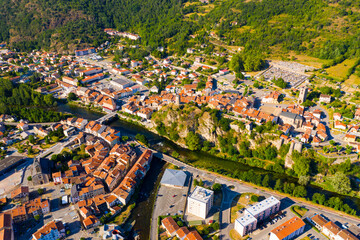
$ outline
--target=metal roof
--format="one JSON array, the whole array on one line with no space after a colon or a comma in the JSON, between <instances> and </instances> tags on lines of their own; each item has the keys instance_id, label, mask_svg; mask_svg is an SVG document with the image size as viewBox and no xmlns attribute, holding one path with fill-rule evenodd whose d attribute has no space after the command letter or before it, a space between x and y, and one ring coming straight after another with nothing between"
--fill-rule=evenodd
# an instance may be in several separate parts
<instances>
[{"instance_id":1,"label":"metal roof","mask_svg":"<svg viewBox=\"0 0 360 240\"><path fill-rule=\"evenodd\" d=\"M185 186L187 175L184 171L178 170L166 169L163 176L161 180L161 184L164 184L178 186Z\"/></svg>"}]
</instances>

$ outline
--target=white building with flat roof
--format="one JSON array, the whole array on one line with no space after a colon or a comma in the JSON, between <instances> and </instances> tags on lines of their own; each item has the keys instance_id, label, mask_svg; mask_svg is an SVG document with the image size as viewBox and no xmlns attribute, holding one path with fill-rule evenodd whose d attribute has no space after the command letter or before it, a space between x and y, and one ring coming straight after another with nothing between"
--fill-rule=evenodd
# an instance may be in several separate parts
<instances>
[{"instance_id":1,"label":"white building with flat roof","mask_svg":"<svg viewBox=\"0 0 360 240\"><path fill-rule=\"evenodd\" d=\"M116 87L120 89L121 90L134 85L136 84L130 80L129 80L124 77L123 78L119 78L111 80L110 83L111 84Z\"/></svg>"},{"instance_id":2,"label":"white building with flat roof","mask_svg":"<svg viewBox=\"0 0 360 240\"><path fill-rule=\"evenodd\" d=\"M235 230L242 236L244 236L253 231L257 228L257 223L267 218L271 215L278 212L280 208L280 201L274 197L272 196L252 206L245 209L244 214L243 216L235 220Z\"/></svg>"},{"instance_id":3,"label":"white building with flat roof","mask_svg":"<svg viewBox=\"0 0 360 240\"><path fill-rule=\"evenodd\" d=\"M267 218L271 215L278 212L280 208L280 201L274 197L272 196L250 207L246 208L245 213L246 214L250 214L255 217L258 221L261 221Z\"/></svg>"},{"instance_id":4,"label":"white building with flat roof","mask_svg":"<svg viewBox=\"0 0 360 240\"><path fill-rule=\"evenodd\" d=\"M199 186L197 186L188 198L188 207L187 205L188 212L194 215L202 218L205 219L210 210L213 205L214 193L213 191Z\"/></svg>"},{"instance_id":5,"label":"white building with flat roof","mask_svg":"<svg viewBox=\"0 0 360 240\"><path fill-rule=\"evenodd\" d=\"M244 236L251 232L255 230L257 226L257 219L250 214L245 214L241 217L236 219L235 224L235 230L242 236Z\"/></svg>"}]
</instances>

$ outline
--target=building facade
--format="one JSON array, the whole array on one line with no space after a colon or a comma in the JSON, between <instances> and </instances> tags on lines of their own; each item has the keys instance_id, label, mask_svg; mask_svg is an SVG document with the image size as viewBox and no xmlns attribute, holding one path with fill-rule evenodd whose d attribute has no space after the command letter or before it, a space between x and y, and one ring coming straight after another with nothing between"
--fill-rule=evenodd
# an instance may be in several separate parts
<instances>
[{"instance_id":1,"label":"building facade","mask_svg":"<svg viewBox=\"0 0 360 240\"><path fill-rule=\"evenodd\" d=\"M278 212L280 208L280 201L274 197L272 196L250 207L245 210L245 214L250 214L255 217L258 221L261 221L266 219L271 216L270 215L274 214Z\"/></svg>"},{"instance_id":2,"label":"building facade","mask_svg":"<svg viewBox=\"0 0 360 240\"><path fill-rule=\"evenodd\" d=\"M244 214L243 216L235 220L235 230L242 236L244 236L253 231L257 228L257 223L262 221L270 217L270 215L274 214L278 212L280 208L280 201L274 197L272 196L252 206L245 209Z\"/></svg>"},{"instance_id":3,"label":"building facade","mask_svg":"<svg viewBox=\"0 0 360 240\"><path fill-rule=\"evenodd\" d=\"M197 186L188 198L188 207L187 205L188 212L196 216L206 219L207 216L212 206L213 206L214 192L205 188L198 186Z\"/></svg>"},{"instance_id":4,"label":"building facade","mask_svg":"<svg viewBox=\"0 0 360 240\"><path fill-rule=\"evenodd\" d=\"M245 215L235 220L235 230L242 236L244 236L251 232L255 230L257 226L257 219L250 214L245 214Z\"/></svg>"},{"instance_id":5,"label":"building facade","mask_svg":"<svg viewBox=\"0 0 360 240\"><path fill-rule=\"evenodd\" d=\"M306 225L299 217L295 217L277 227L271 231L269 240L288 240L293 239L303 233Z\"/></svg>"}]
</instances>

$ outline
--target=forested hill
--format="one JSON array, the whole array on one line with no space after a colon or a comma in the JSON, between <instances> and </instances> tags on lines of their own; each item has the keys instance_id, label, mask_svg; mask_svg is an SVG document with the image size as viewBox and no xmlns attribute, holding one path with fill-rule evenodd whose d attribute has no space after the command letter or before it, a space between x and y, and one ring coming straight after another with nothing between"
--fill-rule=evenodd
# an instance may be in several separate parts
<instances>
[{"instance_id":1,"label":"forested hill","mask_svg":"<svg viewBox=\"0 0 360 240\"><path fill-rule=\"evenodd\" d=\"M223 39L229 44L244 46L245 50L252 51L272 52L280 49L286 51L292 50L306 53L320 58L329 59L334 59L342 56L351 57L360 55L360 27L360 1L354 0L274 0L248 1L228 0L212 10L206 16L206 21L218 34Z\"/></svg>"},{"instance_id":2,"label":"forested hill","mask_svg":"<svg viewBox=\"0 0 360 240\"><path fill-rule=\"evenodd\" d=\"M0 42L5 41L10 42L14 46L21 49L48 48L56 48L60 50L77 47L84 43L89 43L96 46L108 38L103 31L104 28L116 28L119 30L125 30L137 32L151 45L164 43L166 38L173 38L173 42L181 40L189 35L191 23L182 21L182 2L178 0L60 0L0 0ZM179 42L180 46L182 41Z\"/></svg>"},{"instance_id":3,"label":"forested hill","mask_svg":"<svg viewBox=\"0 0 360 240\"><path fill-rule=\"evenodd\" d=\"M211 31L227 45L243 46L246 51L267 54L275 51L286 52L291 50L328 59L335 59L341 57L352 57L360 55L360 23L360 1L352 0L215 0L209 4L204 4L197 1L171 0L39 0L0 0L0 41L10 42L20 49L43 48L54 48L62 50L78 47L85 43L96 45L103 42L108 37L103 33L102 28L113 28L139 33L145 44L153 48L160 45L170 45L173 50L182 51L194 44L208 41L208 36ZM198 36L194 40L190 35Z\"/></svg>"}]
</instances>

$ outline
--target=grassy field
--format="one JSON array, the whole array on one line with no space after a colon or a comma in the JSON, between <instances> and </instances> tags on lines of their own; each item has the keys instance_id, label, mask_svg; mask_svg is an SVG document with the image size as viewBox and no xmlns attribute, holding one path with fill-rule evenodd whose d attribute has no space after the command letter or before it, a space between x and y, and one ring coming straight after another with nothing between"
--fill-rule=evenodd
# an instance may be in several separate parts
<instances>
[{"instance_id":1,"label":"grassy field","mask_svg":"<svg viewBox=\"0 0 360 240\"><path fill-rule=\"evenodd\" d=\"M357 59L347 59L341 63L331 67L327 69L326 70L326 71L329 75L330 76L337 78L343 79L346 78L347 73L349 69L353 66L356 60Z\"/></svg>"},{"instance_id":2,"label":"grassy field","mask_svg":"<svg viewBox=\"0 0 360 240\"><path fill-rule=\"evenodd\" d=\"M302 217L304 216L307 211L308 213L308 209L306 209L306 208L295 205L291 210L294 211L295 215L296 213Z\"/></svg>"},{"instance_id":3,"label":"grassy field","mask_svg":"<svg viewBox=\"0 0 360 240\"><path fill-rule=\"evenodd\" d=\"M240 235L235 229L231 229L230 232L230 238L233 240L241 240L243 239Z\"/></svg>"},{"instance_id":4,"label":"grassy field","mask_svg":"<svg viewBox=\"0 0 360 240\"><path fill-rule=\"evenodd\" d=\"M231 222L236 222L234 221L238 218L237 213L240 210L244 208L250 204L252 204L255 202L251 201L251 196L254 195L258 197L258 195L256 194L248 193L244 193L240 195L239 195L236 197L234 199L231 206Z\"/></svg>"},{"instance_id":5,"label":"grassy field","mask_svg":"<svg viewBox=\"0 0 360 240\"><path fill-rule=\"evenodd\" d=\"M360 83L360 77L357 76L353 74L345 81L345 84L350 86L355 85L359 85Z\"/></svg>"},{"instance_id":6,"label":"grassy field","mask_svg":"<svg viewBox=\"0 0 360 240\"><path fill-rule=\"evenodd\" d=\"M231 207L231 221L232 223L235 222L235 221L238 217L237 212L245 207L240 204L236 204L235 202L234 206Z\"/></svg>"},{"instance_id":7,"label":"grassy field","mask_svg":"<svg viewBox=\"0 0 360 240\"><path fill-rule=\"evenodd\" d=\"M313 57L305 55L299 54L293 53L295 52L290 52L288 55L283 53L283 52L280 48L276 47L275 46L272 50L273 54L272 53L271 59L276 60L290 61L294 61L305 65L317 68L321 68L321 66L325 63L331 62L329 61L331 60L327 60Z\"/></svg>"},{"instance_id":8,"label":"grassy field","mask_svg":"<svg viewBox=\"0 0 360 240\"><path fill-rule=\"evenodd\" d=\"M296 62L306 65L311 66L317 68L321 68L323 64L330 62L328 61L330 60L326 60L313 57L304 55L296 55L290 54L291 57L295 56L294 57Z\"/></svg>"}]
</instances>

